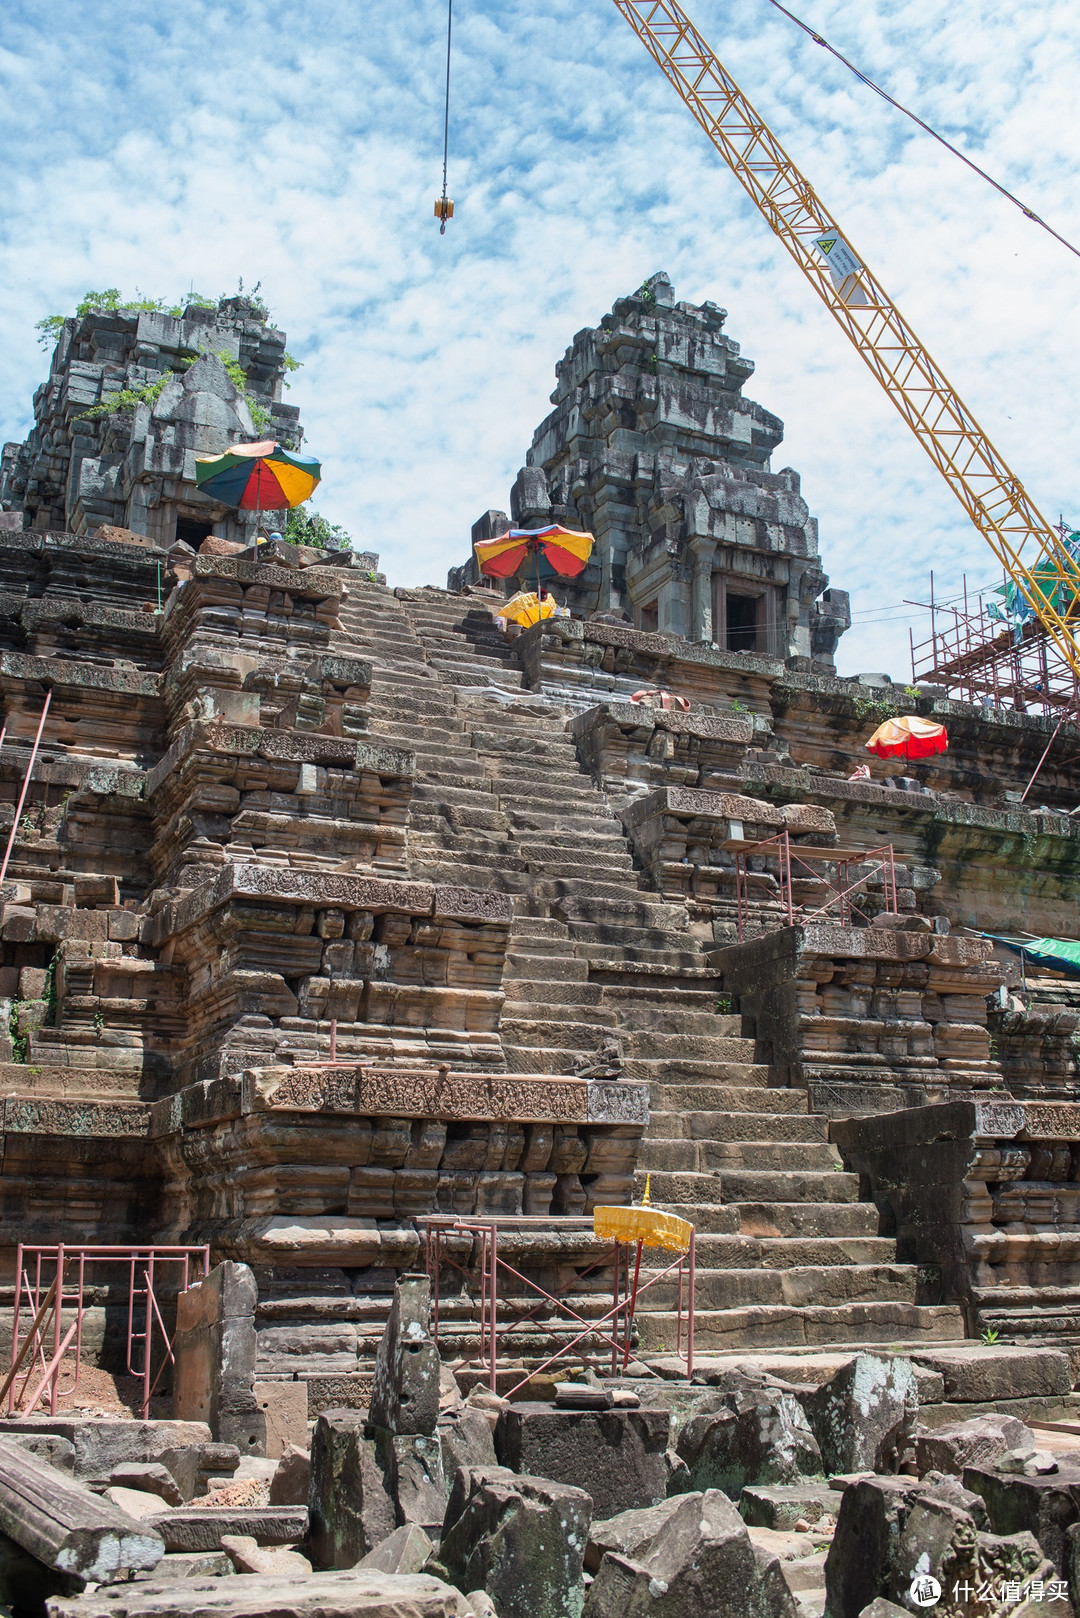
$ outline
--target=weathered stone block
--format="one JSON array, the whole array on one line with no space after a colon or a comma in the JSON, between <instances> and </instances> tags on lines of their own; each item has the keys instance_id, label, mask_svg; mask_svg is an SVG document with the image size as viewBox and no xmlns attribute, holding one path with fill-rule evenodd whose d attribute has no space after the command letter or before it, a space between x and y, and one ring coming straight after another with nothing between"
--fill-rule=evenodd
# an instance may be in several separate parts
<instances>
[{"instance_id":1,"label":"weathered stone block","mask_svg":"<svg viewBox=\"0 0 1080 1618\"><path fill-rule=\"evenodd\" d=\"M684 1495L647 1512L630 1512L602 1526L613 1548L606 1548L585 1603L584 1618L714 1618L720 1614L738 1614L740 1618L797 1618L799 1610L774 1557L759 1562L744 1523L727 1498L717 1490Z\"/></svg>"},{"instance_id":2,"label":"weathered stone block","mask_svg":"<svg viewBox=\"0 0 1080 1618\"><path fill-rule=\"evenodd\" d=\"M227 1261L217 1266L208 1277L179 1295L177 1305L176 1363L173 1386L173 1412L184 1420L207 1420L216 1439L236 1443L243 1453L264 1451L266 1424L253 1393L257 1349L254 1318L258 1287L248 1266Z\"/></svg>"},{"instance_id":3,"label":"weathered stone block","mask_svg":"<svg viewBox=\"0 0 1080 1618\"><path fill-rule=\"evenodd\" d=\"M310 1523L309 1544L314 1566L324 1568L351 1567L397 1527L394 1507L376 1457L374 1440L367 1437L362 1413L337 1411L318 1417L312 1442L309 1502Z\"/></svg>"},{"instance_id":4,"label":"weathered stone block","mask_svg":"<svg viewBox=\"0 0 1080 1618\"><path fill-rule=\"evenodd\" d=\"M390 1314L376 1358L371 1407L371 1422L393 1434L434 1434L439 1411L439 1353L430 1335L430 1278L425 1274L406 1274L396 1282Z\"/></svg>"},{"instance_id":5,"label":"weathered stone block","mask_svg":"<svg viewBox=\"0 0 1080 1618\"><path fill-rule=\"evenodd\" d=\"M586 1491L593 1501L593 1516L599 1520L623 1511L653 1506L666 1495L669 1412L644 1409L575 1410L559 1409L545 1403L515 1404L501 1414L495 1435L495 1449L499 1464L515 1472L548 1478Z\"/></svg>"},{"instance_id":6,"label":"weathered stone block","mask_svg":"<svg viewBox=\"0 0 1080 1618\"><path fill-rule=\"evenodd\" d=\"M822 1463L817 1441L797 1400L791 1394L764 1389L737 1391L715 1396L716 1409L694 1412L682 1428L676 1451L689 1470L690 1487L695 1490L720 1489L735 1497L746 1484L790 1484L822 1472Z\"/></svg>"},{"instance_id":7,"label":"weathered stone block","mask_svg":"<svg viewBox=\"0 0 1080 1618\"><path fill-rule=\"evenodd\" d=\"M815 1393L802 1397L802 1404L819 1445L823 1469L827 1472L894 1471L914 1439L918 1407L917 1384L910 1360L859 1354Z\"/></svg>"},{"instance_id":8,"label":"weathered stone block","mask_svg":"<svg viewBox=\"0 0 1080 1618\"><path fill-rule=\"evenodd\" d=\"M460 1591L484 1589L492 1599L500 1618L580 1618L583 1592L582 1567L591 1516L591 1498L583 1491L543 1479L515 1475L505 1468L459 1471L447 1505L437 1565Z\"/></svg>"}]
</instances>

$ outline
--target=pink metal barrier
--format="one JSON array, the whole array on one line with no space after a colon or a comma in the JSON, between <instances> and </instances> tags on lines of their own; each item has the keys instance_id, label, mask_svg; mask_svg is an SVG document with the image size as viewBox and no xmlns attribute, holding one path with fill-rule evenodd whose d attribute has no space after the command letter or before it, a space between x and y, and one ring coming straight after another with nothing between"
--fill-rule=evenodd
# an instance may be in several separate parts
<instances>
[{"instance_id":1,"label":"pink metal barrier","mask_svg":"<svg viewBox=\"0 0 1080 1618\"><path fill-rule=\"evenodd\" d=\"M432 1332L437 1344L440 1330L440 1275L444 1263L466 1275L469 1270L445 1251L444 1237L468 1235L480 1244L479 1359L486 1367L491 1391L497 1391L497 1362L500 1345L550 1305L584 1329L525 1376L504 1396L512 1397L534 1377L571 1354L589 1337L611 1349L611 1375L615 1375L629 1363L634 1313L638 1299L649 1289L673 1274L678 1276L676 1353L682 1357L685 1315L687 1378L693 1371L696 1276L696 1233L691 1233L689 1253L676 1257L642 1282L640 1278L640 1244L613 1243L577 1277L580 1282L599 1269L612 1268L612 1307L590 1320L498 1255L498 1221L429 1215L418 1222L425 1226L427 1271L432 1283ZM538 1295L537 1303L518 1311L510 1324L499 1325L498 1279L501 1274L513 1279ZM546 1229L581 1229L581 1219L552 1217L535 1221ZM526 1222L520 1215L512 1221L518 1229ZM631 1255L637 1249L631 1280ZM590 1363L583 1350L577 1357Z\"/></svg>"},{"instance_id":2,"label":"pink metal barrier","mask_svg":"<svg viewBox=\"0 0 1080 1618\"><path fill-rule=\"evenodd\" d=\"M865 850L792 845L788 830L758 842L735 838L725 841L724 849L735 854L738 938L742 943L751 915L751 885L763 875L751 869L750 859L776 859L778 866L779 900L784 915L780 925L793 926L797 915L801 925L819 920L836 906L839 925L850 928L857 914L867 921L871 918L854 902L853 895L877 878L883 885L886 909L895 913L897 902L894 852L892 843ZM794 905L792 868L799 865L808 876L822 881L830 894L825 903L813 909ZM822 868L837 867L836 882L825 876ZM867 866L861 876L853 876L852 867Z\"/></svg>"},{"instance_id":3,"label":"pink metal barrier","mask_svg":"<svg viewBox=\"0 0 1080 1618\"><path fill-rule=\"evenodd\" d=\"M209 1246L38 1246L18 1245L10 1370L0 1388L0 1406L6 1399L8 1416L19 1405L29 1415L49 1392L49 1413L55 1416L59 1399L72 1397L79 1383L88 1267L98 1265L128 1266L127 1336L125 1361L127 1372L142 1381L141 1414L147 1419L150 1400L167 1363L174 1363L173 1341L166 1328L154 1285L167 1273L175 1277L179 1293L209 1273ZM156 1374L152 1376L155 1336L159 1337L165 1350ZM71 1383L61 1388L64 1363L71 1354ZM25 1336L21 1336L23 1313L33 1317ZM22 1370L24 1379L17 1393L15 1385ZM35 1370L40 1374L26 1398ZM74 1315L65 1326L65 1310Z\"/></svg>"}]
</instances>

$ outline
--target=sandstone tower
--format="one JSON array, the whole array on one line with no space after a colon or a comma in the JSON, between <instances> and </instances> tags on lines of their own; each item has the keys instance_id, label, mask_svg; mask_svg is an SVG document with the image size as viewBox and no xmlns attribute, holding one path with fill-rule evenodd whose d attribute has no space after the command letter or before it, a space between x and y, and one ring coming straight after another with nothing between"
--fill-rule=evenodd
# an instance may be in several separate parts
<instances>
[{"instance_id":1,"label":"sandstone tower","mask_svg":"<svg viewBox=\"0 0 1080 1618\"><path fill-rule=\"evenodd\" d=\"M194 456L219 453L234 442L268 437L297 449L302 440L298 409L282 402L287 366L285 334L275 329L259 300L235 296L211 306L191 302L178 316L156 310L93 308L62 323L47 380L34 395L35 426L23 444L6 443L0 465L0 512L21 513L20 528L91 535L104 525L130 530L168 548L177 538L195 546L210 535L246 541L256 520L254 513L238 513L200 493L195 485Z\"/></svg>"},{"instance_id":2,"label":"sandstone tower","mask_svg":"<svg viewBox=\"0 0 1080 1618\"><path fill-rule=\"evenodd\" d=\"M727 312L713 304L676 303L669 277L659 272L634 295L619 299L597 328L582 329L556 368L555 408L540 426L510 495L513 524L536 528L555 521L596 534L594 561L577 581L558 581L558 595L576 611L624 612L637 628L714 644L721 650L803 661L829 670L839 637L850 624L847 594L830 588L819 559L817 525L801 495L799 475L790 468L771 471L771 458L783 439L783 422L742 393L755 368L723 330ZM510 526L504 513L491 511L473 528L474 541Z\"/></svg>"}]
</instances>

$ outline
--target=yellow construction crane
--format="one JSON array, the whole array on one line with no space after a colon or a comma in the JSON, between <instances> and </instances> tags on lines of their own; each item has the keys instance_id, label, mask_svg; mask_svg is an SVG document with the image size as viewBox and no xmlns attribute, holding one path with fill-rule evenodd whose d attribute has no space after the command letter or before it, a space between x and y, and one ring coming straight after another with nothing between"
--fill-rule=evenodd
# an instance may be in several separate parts
<instances>
[{"instance_id":1,"label":"yellow construction crane","mask_svg":"<svg viewBox=\"0 0 1080 1618\"><path fill-rule=\"evenodd\" d=\"M810 185L676 0L613 0L637 34L901 413L1076 675L1080 677L1080 650L1072 628L1080 611L1080 568L1064 541L1045 519L861 257L856 253Z\"/></svg>"}]
</instances>

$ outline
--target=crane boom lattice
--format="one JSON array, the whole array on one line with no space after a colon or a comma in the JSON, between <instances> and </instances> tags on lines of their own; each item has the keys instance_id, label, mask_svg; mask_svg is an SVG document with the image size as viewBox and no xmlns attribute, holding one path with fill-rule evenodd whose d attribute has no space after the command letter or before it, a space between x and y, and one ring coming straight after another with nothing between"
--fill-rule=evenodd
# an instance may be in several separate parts
<instances>
[{"instance_id":1,"label":"crane boom lattice","mask_svg":"<svg viewBox=\"0 0 1080 1618\"><path fill-rule=\"evenodd\" d=\"M1080 651L1071 626L1080 620L1080 567L1058 533L1046 520L873 274L855 252L815 192L676 0L614 0L614 4L637 34L884 389L1021 592L1074 673L1080 674Z\"/></svg>"}]
</instances>

